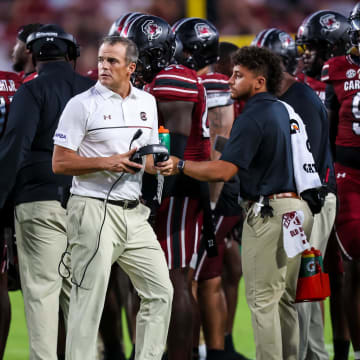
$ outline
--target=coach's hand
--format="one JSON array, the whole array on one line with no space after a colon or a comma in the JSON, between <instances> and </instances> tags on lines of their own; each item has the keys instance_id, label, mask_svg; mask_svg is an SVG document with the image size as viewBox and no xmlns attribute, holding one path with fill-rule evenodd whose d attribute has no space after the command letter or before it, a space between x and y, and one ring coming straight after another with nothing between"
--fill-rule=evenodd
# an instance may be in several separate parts
<instances>
[{"instance_id":1,"label":"coach's hand","mask_svg":"<svg viewBox=\"0 0 360 360\"><path fill-rule=\"evenodd\" d=\"M106 170L114 172L123 172L133 174L137 173L135 172L133 168L141 170L140 169L144 166L141 164L139 164L130 160L131 156L137 151L137 148L134 148L129 151L125 153L121 154L114 155L106 158L104 158L104 170Z\"/></svg>"}]
</instances>

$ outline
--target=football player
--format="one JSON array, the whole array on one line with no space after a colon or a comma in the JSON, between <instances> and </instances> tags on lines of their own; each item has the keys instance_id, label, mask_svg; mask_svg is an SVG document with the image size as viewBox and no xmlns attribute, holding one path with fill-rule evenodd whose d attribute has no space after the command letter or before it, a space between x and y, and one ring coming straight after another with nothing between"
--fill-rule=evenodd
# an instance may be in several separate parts
<instances>
[{"instance_id":1,"label":"football player","mask_svg":"<svg viewBox=\"0 0 360 360\"><path fill-rule=\"evenodd\" d=\"M297 64L297 55L295 42L289 34L276 28L262 30L255 38L252 44L259 47L266 47L281 57L284 70L284 75L279 99L291 105L300 116L306 126L310 147L314 157L316 168L323 182L327 187L327 193L324 204L319 213L315 215L311 236L308 240L310 245L320 250L323 255L334 223L336 210L336 189L333 162L330 149L328 123L326 110L322 102L313 90L305 84L298 82L293 75ZM329 357L325 349L323 325L323 321L319 301L310 303L296 304L299 316L300 333L299 360L304 360L307 356L325 360Z\"/></svg>"},{"instance_id":2,"label":"football player","mask_svg":"<svg viewBox=\"0 0 360 360\"><path fill-rule=\"evenodd\" d=\"M360 359L360 318L359 295L360 285L357 280L360 275L360 267L359 263L360 255L359 245L360 233L360 210L359 206L360 194L359 188L360 178L360 164L359 160L360 146L360 115L359 110L360 88L360 69L359 52L332 58L325 63L322 70L321 80L327 83L326 94L326 105L329 111L330 124L336 137L336 156L335 169L337 181L339 204L339 211L336 221L336 231L338 240L344 256L345 280L345 307L349 326L351 341L354 349L355 359ZM359 35L360 23L360 2L353 9L349 19L351 27L350 32L350 39L353 46L359 50L360 39Z\"/></svg>"},{"instance_id":3,"label":"football player","mask_svg":"<svg viewBox=\"0 0 360 360\"><path fill-rule=\"evenodd\" d=\"M225 236L240 220L242 211L237 202L238 201L239 185L235 179L225 184L221 183L210 184L210 198L215 217L215 231L218 255L213 257L208 257L205 247L206 242L202 242L199 251L194 278L197 284L197 295L207 350L207 359L223 359L231 357L233 359L245 359L241 354L226 354L224 347L224 339L227 317L227 306L221 278L223 268L225 245ZM178 63L194 69L201 78L206 90L207 96L209 128L211 147L211 160L220 159L219 147L215 147L216 139L225 139L229 137L234 118L234 112L233 101L230 95L229 79L226 75L214 72L212 67L219 59L218 31L208 20L197 18L186 18L179 21L173 25L176 37L177 46L175 54L175 58ZM209 215L204 212L204 222ZM222 201L218 201L220 195Z\"/></svg>"},{"instance_id":4,"label":"football player","mask_svg":"<svg viewBox=\"0 0 360 360\"><path fill-rule=\"evenodd\" d=\"M299 80L306 83L315 90L323 102L325 101L325 90L326 84L320 81L322 66L329 58L345 54L350 46L349 35L348 37L349 25L346 18L338 12L327 10L322 10L314 13L304 19L297 32L296 39L299 54L303 63L302 72L297 74Z\"/></svg>"},{"instance_id":5,"label":"football player","mask_svg":"<svg viewBox=\"0 0 360 360\"><path fill-rule=\"evenodd\" d=\"M328 59L334 56L345 55L348 50L351 46L349 35L350 25L345 17L337 12L328 10L322 10L312 14L305 19L299 28L296 36L296 40L303 64L303 72L296 74L299 80L309 85L319 96L324 103L325 99L325 92L326 84L320 80L322 66ZM324 260L324 266L329 274L331 290L330 305L331 318L333 331L333 338L335 359L344 359L348 356L350 341L350 337L347 324L346 317L344 313L344 289L344 273L340 249L336 240L335 233L331 233L328 245ZM330 135L330 145L335 156L335 148L336 126L330 123L331 128Z\"/></svg>"},{"instance_id":6,"label":"football player","mask_svg":"<svg viewBox=\"0 0 360 360\"><path fill-rule=\"evenodd\" d=\"M3 358L10 322L10 303L8 293L8 281L7 272L9 264L9 249L12 244L13 230L13 209L9 201L0 212L1 219L2 219L0 227L0 359ZM0 139L5 130L11 101L16 91L22 83L21 79L17 74L10 72L0 71Z\"/></svg>"},{"instance_id":7,"label":"football player","mask_svg":"<svg viewBox=\"0 0 360 360\"><path fill-rule=\"evenodd\" d=\"M20 77L23 79L23 83L29 81L36 77L37 75L31 53L26 47L26 40L28 36L32 33L37 31L43 24L35 23L33 24L28 24L21 27L18 32L16 42L13 48L12 55L13 67L14 71L18 72Z\"/></svg>"},{"instance_id":8,"label":"football player","mask_svg":"<svg viewBox=\"0 0 360 360\"><path fill-rule=\"evenodd\" d=\"M165 126L170 132L170 151L171 155L183 156L189 159L207 160L210 156L210 149L209 130L207 124L207 110L205 90L195 71L186 66L179 64L173 64L169 65L174 53L175 43L174 35L169 25L162 19L154 16L144 15L135 19L122 29L121 35L126 36L135 42L139 49L139 58L136 71L136 85L147 84L144 88L157 98L159 117L159 124ZM155 230L166 256L171 279L174 287L174 296L172 314L168 337L168 359L173 360L188 360L192 358L193 300L189 278L189 267L194 251L198 246L200 230L198 226L198 220L202 210L201 197L203 191L202 184L182 175L178 175L165 180L162 201L157 213L155 224Z\"/></svg>"}]
</instances>

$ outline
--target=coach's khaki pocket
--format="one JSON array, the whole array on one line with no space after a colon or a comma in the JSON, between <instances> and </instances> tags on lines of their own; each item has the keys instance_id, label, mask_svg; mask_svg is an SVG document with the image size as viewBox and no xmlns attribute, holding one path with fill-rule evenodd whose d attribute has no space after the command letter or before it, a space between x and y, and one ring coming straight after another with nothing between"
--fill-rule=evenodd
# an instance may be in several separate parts
<instances>
[{"instance_id":1,"label":"coach's khaki pocket","mask_svg":"<svg viewBox=\"0 0 360 360\"><path fill-rule=\"evenodd\" d=\"M74 198L72 197L69 201L67 208L67 218L66 222L67 228L68 241L70 245L73 243L78 236L83 219L84 212L86 201L78 198Z\"/></svg>"},{"instance_id":2,"label":"coach's khaki pocket","mask_svg":"<svg viewBox=\"0 0 360 360\"><path fill-rule=\"evenodd\" d=\"M260 214L256 216L255 215L253 211L251 210L246 220L249 226L254 232L257 236L259 236L265 233L269 228L269 217L265 215L264 219Z\"/></svg>"}]
</instances>

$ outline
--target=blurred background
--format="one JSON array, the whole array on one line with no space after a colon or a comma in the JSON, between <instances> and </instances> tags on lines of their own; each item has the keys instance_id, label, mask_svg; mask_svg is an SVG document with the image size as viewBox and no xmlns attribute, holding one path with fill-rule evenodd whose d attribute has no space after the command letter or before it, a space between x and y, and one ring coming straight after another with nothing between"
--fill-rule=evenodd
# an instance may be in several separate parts
<instances>
[{"instance_id":1,"label":"blurred background","mask_svg":"<svg viewBox=\"0 0 360 360\"><path fill-rule=\"evenodd\" d=\"M97 49L99 41L108 31L112 23L120 16L131 11L138 11L155 15L162 17L172 25L177 20L185 16L194 17L206 17L215 24L224 40L232 41L241 46L249 43L257 32L267 27L276 27L294 34L304 18L312 12L323 9L329 9L338 11L347 17L356 2L351 0L0 0L0 70L11 70L11 54L19 26L31 23L57 23L63 26L66 31L74 35L81 47L81 55L76 68L82 74L97 66Z\"/></svg>"}]
</instances>

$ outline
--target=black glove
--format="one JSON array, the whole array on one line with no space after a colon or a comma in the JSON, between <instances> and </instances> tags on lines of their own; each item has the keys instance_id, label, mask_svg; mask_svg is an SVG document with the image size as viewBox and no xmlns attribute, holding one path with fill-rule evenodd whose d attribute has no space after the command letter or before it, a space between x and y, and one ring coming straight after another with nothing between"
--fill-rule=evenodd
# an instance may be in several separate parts
<instances>
[{"instance_id":1,"label":"black glove","mask_svg":"<svg viewBox=\"0 0 360 360\"><path fill-rule=\"evenodd\" d=\"M300 195L301 195L302 199L306 201L309 207L313 214L314 215L320 213L321 209L324 204L325 198L327 194L327 191L325 186L318 188L314 188L303 191Z\"/></svg>"}]
</instances>

